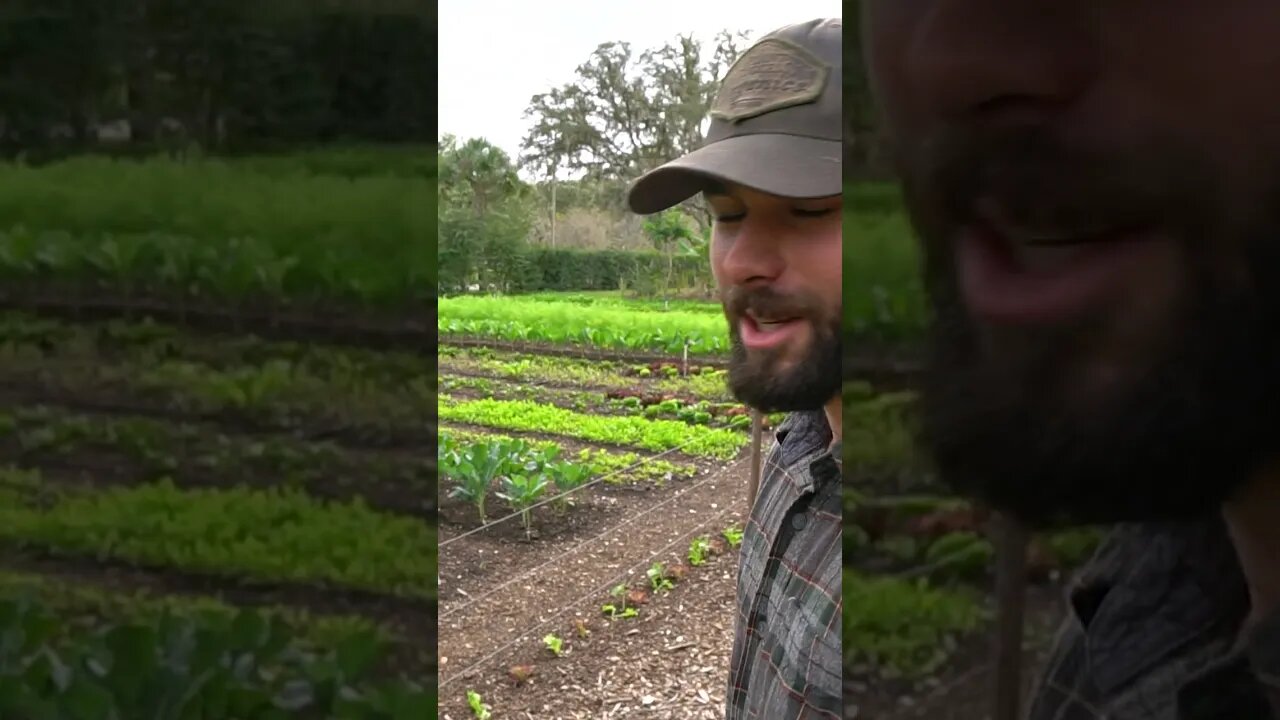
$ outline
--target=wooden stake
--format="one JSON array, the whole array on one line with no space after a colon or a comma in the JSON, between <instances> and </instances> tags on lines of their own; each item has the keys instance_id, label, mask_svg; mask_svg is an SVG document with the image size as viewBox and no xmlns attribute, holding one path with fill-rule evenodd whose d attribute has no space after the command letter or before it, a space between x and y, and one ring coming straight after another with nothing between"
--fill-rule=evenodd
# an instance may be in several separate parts
<instances>
[{"instance_id":1,"label":"wooden stake","mask_svg":"<svg viewBox=\"0 0 1280 720\"><path fill-rule=\"evenodd\" d=\"M761 465L763 426L763 420L762 415L758 410L752 409L751 414L752 420L751 443L750 476L748 491L748 516L754 506L755 499L758 493L761 475Z\"/></svg>"},{"instance_id":2,"label":"wooden stake","mask_svg":"<svg viewBox=\"0 0 1280 720\"><path fill-rule=\"evenodd\" d=\"M995 516L994 527L997 534L996 561L997 632L995 643L996 670L994 688L994 720L1020 720L1022 642L1024 625L1026 581L1026 557L1029 539L1027 529L1017 520L1004 516Z\"/></svg>"}]
</instances>

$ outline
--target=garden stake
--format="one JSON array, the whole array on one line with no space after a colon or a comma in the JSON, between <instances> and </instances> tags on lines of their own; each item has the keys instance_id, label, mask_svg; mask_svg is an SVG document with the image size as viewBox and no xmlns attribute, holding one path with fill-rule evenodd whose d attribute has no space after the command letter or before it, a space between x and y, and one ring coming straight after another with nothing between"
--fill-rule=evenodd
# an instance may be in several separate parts
<instances>
[{"instance_id":1,"label":"garden stake","mask_svg":"<svg viewBox=\"0 0 1280 720\"><path fill-rule=\"evenodd\" d=\"M748 491L748 518L754 506L755 499L758 492L761 473L762 416L759 410L752 409L752 431L749 486Z\"/></svg>"},{"instance_id":2,"label":"garden stake","mask_svg":"<svg viewBox=\"0 0 1280 720\"><path fill-rule=\"evenodd\" d=\"M1023 633L1026 584L1026 558L1028 543L1028 532L1020 522L1007 516L997 515L994 519L997 542L996 590L998 617L995 645L996 669L994 687L994 720L1018 720L1021 686L1022 637Z\"/></svg>"}]
</instances>

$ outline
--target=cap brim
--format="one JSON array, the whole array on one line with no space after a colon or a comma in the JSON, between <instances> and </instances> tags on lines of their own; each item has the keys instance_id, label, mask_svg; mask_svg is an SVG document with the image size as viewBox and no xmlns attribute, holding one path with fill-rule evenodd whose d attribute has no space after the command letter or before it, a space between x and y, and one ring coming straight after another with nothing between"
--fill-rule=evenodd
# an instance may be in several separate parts
<instances>
[{"instance_id":1,"label":"cap brim","mask_svg":"<svg viewBox=\"0 0 1280 720\"><path fill-rule=\"evenodd\" d=\"M842 192L841 169L842 147L840 142L780 134L755 134L727 138L703 147L647 173L634 183L628 194L628 205L636 214L653 214L672 207L717 184L735 184L769 194L791 198L816 198L837 195Z\"/></svg>"}]
</instances>

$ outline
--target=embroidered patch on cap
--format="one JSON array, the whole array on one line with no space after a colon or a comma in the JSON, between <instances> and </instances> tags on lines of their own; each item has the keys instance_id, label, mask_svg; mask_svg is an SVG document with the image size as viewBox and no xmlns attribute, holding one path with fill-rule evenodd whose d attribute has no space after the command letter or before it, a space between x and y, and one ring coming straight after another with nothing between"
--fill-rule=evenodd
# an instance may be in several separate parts
<instances>
[{"instance_id":1,"label":"embroidered patch on cap","mask_svg":"<svg viewBox=\"0 0 1280 720\"><path fill-rule=\"evenodd\" d=\"M806 49L787 41L776 38L767 38L748 49L730 68L712 105L710 114L714 117L734 123L772 111L812 102L820 96L827 80L829 70L824 63Z\"/></svg>"}]
</instances>

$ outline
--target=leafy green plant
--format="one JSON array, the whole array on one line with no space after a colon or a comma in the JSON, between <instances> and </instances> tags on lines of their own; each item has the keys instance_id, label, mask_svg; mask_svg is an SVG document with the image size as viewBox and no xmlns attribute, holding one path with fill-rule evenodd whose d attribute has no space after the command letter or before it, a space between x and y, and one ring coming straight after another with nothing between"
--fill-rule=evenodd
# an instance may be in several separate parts
<instances>
[{"instance_id":1,"label":"leafy green plant","mask_svg":"<svg viewBox=\"0 0 1280 720\"><path fill-rule=\"evenodd\" d=\"M57 497L51 503L37 507L13 504L0 504L0 539L75 553L91 553L101 557L275 581L324 582L412 597L435 597L435 530L416 519L372 511L361 499L346 503L323 502L294 489L274 488L268 490L179 488L166 478L154 483Z\"/></svg>"},{"instance_id":2,"label":"leafy green plant","mask_svg":"<svg viewBox=\"0 0 1280 720\"><path fill-rule=\"evenodd\" d=\"M549 634L543 637L543 642L545 646L554 656L559 657L561 656L563 647L563 639L553 634Z\"/></svg>"},{"instance_id":3,"label":"leafy green plant","mask_svg":"<svg viewBox=\"0 0 1280 720\"><path fill-rule=\"evenodd\" d=\"M688 343L691 353L718 354L728 351L728 333L722 317L708 312L664 311L568 302L536 301L507 297L499 298L466 296L439 299L438 330L442 336L449 335L488 337L504 340L528 340L577 344L624 350L650 350L677 353Z\"/></svg>"},{"instance_id":4,"label":"leafy green plant","mask_svg":"<svg viewBox=\"0 0 1280 720\"><path fill-rule=\"evenodd\" d=\"M440 473L447 478L455 480L458 484L450 490L449 497L460 498L475 505L482 524L487 523L485 512L485 503L489 490L497 477L508 466L509 456L503 454L508 446L498 443L478 443L461 450L454 450L441 458Z\"/></svg>"},{"instance_id":5,"label":"leafy green plant","mask_svg":"<svg viewBox=\"0 0 1280 720\"><path fill-rule=\"evenodd\" d=\"M892 578L868 578L847 569L844 573L842 592L844 600L843 627L846 666L866 664L872 672L884 677L920 678L935 671L945 663L958 646L958 639L977 628L985 617L978 599L972 592L931 587L923 577L915 582Z\"/></svg>"},{"instance_id":6,"label":"leafy green plant","mask_svg":"<svg viewBox=\"0 0 1280 720\"><path fill-rule=\"evenodd\" d=\"M420 686L404 681L372 681L370 674L386 649L374 635L356 633L331 653L319 653L298 643L288 624L245 610L228 619L206 616L198 619L163 615L154 624L120 623L106 626L91 635L65 632L56 618L30 599L20 598L0 601L0 662L0 717L64 718L155 718L171 720L193 717L237 717L252 720L273 720L285 717L317 720L338 715L388 720L408 720L421 717L435 706L435 698Z\"/></svg>"},{"instance_id":7,"label":"leafy green plant","mask_svg":"<svg viewBox=\"0 0 1280 720\"><path fill-rule=\"evenodd\" d=\"M610 594L617 599L618 604L609 603L602 605L602 611L611 619L615 619L620 617L624 619L637 616L638 612L635 608L627 606L626 595L628 589L626 583L621 583L610 589Z\"/></svg>"},{"instance_id":8,"label":"leafy green plant","mask_svg":"<svg viewBox=\"0 0 1280 720\"><path fill-rule=\"evenodd\" d=\"M937 567L935 571L938 575L966 578L977 578L985 574L994 559L995 551L990 541L973 532L953 532L942 536L932 542L925 553L925 561Z\"/></svg>"},{"instance_id":9,"label":"leafy green plant","mask_svg":"<svg viewBox=\"0 0 1280 720\"><path fill-rule=\"evenodd\" d=\"M553 481L558 493L570 493L582 487L591 479L593 472L593 466L566 462L561 462L547 467L547 471ZM558 499L557 504L562 508L572 504L572 499L566 496Z\"/></svg>"},{"instance_id":10,"label":"leafy green plant","mask_svg":"<svg viewBox=\"0 0 1280 720\"><path fill-rule=\"evenodd\" d=\"M666 576L664 563L660 562L655 562L646 570L646 575L649 580L651 588L655 594L673 589L673 584Z\"/></svg>"},{"instance_id":11,"label":"leafy green plant","mask_svg":"<svg viewBox=\"0 0 1280 720\"><path fill-rule=\"evenodd\" d=\"M468 704L476 720L489 720L491 717L491 706L482 702L480 694L471 690L467 690L467 696Z\"/></svg>"},{"instance_id":12,"label":"leafy green plant","mask_svg":"<svg viewBox=\"0 0 1280 720\"><path fill-rule=\"evenodd\" d=\"M530 507L538 502L551 484L544 473L534 473L532 474L512 474L502 479L502 490L498 495L508 501L514 508L520 512L523 526L527 536L532 533Z\"/></svg>"},{"instance_id":13,"label":"leafy green plant","mask_svg":"<svg viewBox=\"0 0 1280 720\"><path fill-rule=\"evenodd\" d=\"M706 562L706 558L711 548L709 536L699 536L692 540L687 554L687 558L691 566L700 566Z\"/></svg>"},{"instance_id":14,"label":"leafy green plant","mask_svg":"<svg viewBox=\"0 0 1280 720\"><path fill-rule=\"evenodd\" d=\"M678 421L654 420L632 417L600 417L527 401L508 401L488 399L454 402L441 396L438 407L439 419L446 421L467 423L517 431L550 432L597 442L632 446L660 452L681 447L686 454L723 459L733 458L747 442L743 433L719 428L693 427Z\"/></svg>"},{"instance_id":15,"label":"leafy green plant","mask_svg":"<svg viewBox=\"0 0 1280 720\"><path fill-rule=\"evenodd\" d=\"M722 534L731 547L736 547L742 542L743 533L741 529L736 526L731 526L722 531Z\"/></svg>"}]
</instances>

